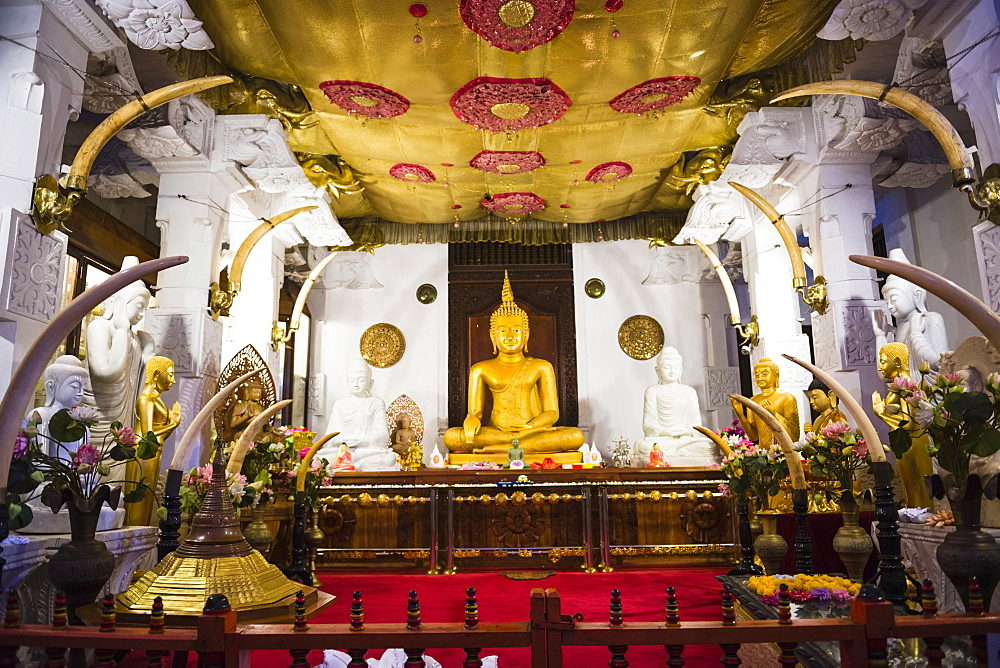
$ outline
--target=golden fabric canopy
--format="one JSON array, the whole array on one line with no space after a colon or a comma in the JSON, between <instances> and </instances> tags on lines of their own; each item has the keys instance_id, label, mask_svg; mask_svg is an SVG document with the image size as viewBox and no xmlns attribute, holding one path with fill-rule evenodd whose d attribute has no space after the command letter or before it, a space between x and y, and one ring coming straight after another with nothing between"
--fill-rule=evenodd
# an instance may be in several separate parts
<instances>
[{"instance_id":1,"label":"golden fabric canopy","mask_svg":"<svg viewBox=\"0 0 1000 668\"><path fill-rule=\"evenodd\" d=\"M294 151L340 155L353 169L365 192L339 195L333 207L340 218L375 216L392 221L441 223L484 218L483 197L494 197L494 213L567 223L612 220L646 211L687 209L690 183L669 170L688 152L732 143L737 138L731 116L705 112L719 82L777 65L804 51L828 17L838 0L475 0L419 3L354 0L191 0L190 4L215 43L214 55L230 69L299 86L315 112L316 125L290 132ZM687 171L718 172L718 151ZM502 193L525 194L504 199Z\"/></svg>"}]
</instances>

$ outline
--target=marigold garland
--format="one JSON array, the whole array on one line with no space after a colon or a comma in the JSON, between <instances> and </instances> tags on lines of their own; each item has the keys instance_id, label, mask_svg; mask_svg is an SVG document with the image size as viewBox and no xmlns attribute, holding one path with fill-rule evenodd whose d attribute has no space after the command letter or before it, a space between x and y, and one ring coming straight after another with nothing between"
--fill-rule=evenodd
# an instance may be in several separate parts
<instances>
[{"instance_id":1,"label":"marigold garland","mask_svg":"<svg viewBox=\"0 0 1000 668\"><path fill-rule=\"evenodd\" d=\"M778 602L777 592L781 584L786 584L790 590L792 600L803 602L813 600L822 602L827 601L844 602L858 595L862 584L841 577L825 575L800 575L755 576L748 579L748 588L762 598L762 602L776 606Z\"/></svg>"}]
</instances>

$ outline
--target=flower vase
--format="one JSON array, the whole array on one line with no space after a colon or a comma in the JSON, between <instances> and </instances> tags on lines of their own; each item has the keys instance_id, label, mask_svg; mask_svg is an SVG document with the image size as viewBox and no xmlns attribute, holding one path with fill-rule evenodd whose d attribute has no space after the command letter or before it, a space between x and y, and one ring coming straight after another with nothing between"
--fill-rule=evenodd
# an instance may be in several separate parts
<instances>
[{"instance_id":1,"label":"flower vase","mask_svg":"<svg viewBox=\"0 0 1000 668\"><path fill-rule=\"evenodd\" d=\"M325 536L324 532L318 527L319 515L319 508L312 508L311 525L307 531L305 536L306 546L309 550L309 557L310 561L309 565L312 576L312 586L317 587L322 587L322 582L316 577L316 562L317 550L322 543Z\"/></svg>"},{"instance_id":2,"label":"flower vase","mask_svg":"<svg viewBox=\"0 0 1000 668\"><path fill-rule=\"evenodd\" d=\"M836 533L833 539L833 548L844 565L851 580L855 582L862 582L864 570L870 555L873 550L873 542L867 533L859 525L859 505L852 491L848 489L842 492L840 499L840 507L843 520L843 524Z\"/></svg>"},{"instance_id":3,"label":"flower vase","mask_svg":"<svg viewBox=\"0 0 1000 668\"><path fill-rule=\"evenodd\" d=\"M256 505L252 510L252 519L243 530L244 536L249 544L255 549L262 553L266 550L274 538L273 534L269 526L263 519L266 507L266 503L262 501Z\"/></svg>"},{"instance_id":4,"label":"flower vase","mask_svg":"<svg viewBox=\"0 0 1000 668\"><path fill-rule=\"evenodd\" d=\"M71 540L62 544L49 560L48 565L49 577L55 588L65 594L70 623L80 624L76 609L94 602L110 578L115 568L116 560L104 542L95 538L96 530L103 503L108 502L112 509L116 509L120 495L120 488L111 489L108 484L99 485L90 499L84 498L69 489L63 489L60 507L68 505L71 533Z\"/></svg>"},{"instance_id":5,"label":"flower vase","mask_svg":"<svg viewBox=\"0 0 1000 668\"><path fill-rule=\"evenodd\" d=\"M972 473L964 487L946 489L955 521L955 530L948 533L937 549L936 556L942 570L956 588L968 613L969 609L969 578L976 575L980 586L985 610L988 613L995 588L1000 580L1000 546L991 535L980 530L980 519L981 505L984 494L980 477ZM940 476L935 475L932 482L938 497L946 490Z\"/></svg>"},{"instance_id":6,"label":"flower vase","mask_svg":"<svg viewBox=\"0 0 1000 668\"><path fill-rule=\"evenodd\" d=\"M770 512L762 512L757 514L762 524L762 533L754 542L754 550L762 563L766 575L770 576L779 573L782 562L788 550L788 545L786 541L777 531L778 514Z\"/></svg>"},{"instance_id":7,"label":"flower vase","mask_svg":"<svg viewBox=\"0 0 1000 668\"><path fill-rule=\"evenodd\" d=\"M750 522L750 526L751 544L755 543L757 538L762 535L764 531L762 522L760 518L760 513L765 509L758 508L758 501L751 501L749 505L752 511Z\"/></svg>"}]
</instances>

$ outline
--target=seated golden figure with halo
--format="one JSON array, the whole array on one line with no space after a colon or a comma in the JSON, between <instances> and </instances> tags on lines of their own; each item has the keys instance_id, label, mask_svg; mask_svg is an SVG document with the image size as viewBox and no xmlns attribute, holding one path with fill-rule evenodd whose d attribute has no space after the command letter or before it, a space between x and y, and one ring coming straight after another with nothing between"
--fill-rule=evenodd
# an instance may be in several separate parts
<instances>
[{"instance_id":1,"label":"seated golden figure with halo","mask_svg":"<svg viewBox=\"0 0 1000 668\"><path fill-rule=\"evenodd\" d=\"M475 363L470 371L468 395L469 412L462 427L449 428L443 436L444 444L452 453L449 458L452 465L486 460L504 464L513 439L517 438L526 455L525 462L530 463L549 457L560 463L577 463L582 461L579 449L584 441L583 432L576 428L554 426L559 418L558 396L554 369L549 361L526 356L529 333L528 314L514 302L510 281L505 273L501 305L492 314L490 320L490 335L497 357ZM486 389L492 393L493 408L485 425L483 413Z\"/></svg>"}]
</instances>

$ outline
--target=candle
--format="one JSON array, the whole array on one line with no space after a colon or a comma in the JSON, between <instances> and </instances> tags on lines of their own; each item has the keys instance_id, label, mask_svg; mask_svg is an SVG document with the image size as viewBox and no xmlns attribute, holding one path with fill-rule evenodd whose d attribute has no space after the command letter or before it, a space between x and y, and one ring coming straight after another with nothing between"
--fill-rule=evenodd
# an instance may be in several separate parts
<instances>
[{"instance_id":1,"label":"candle","mask_svg":"<svg viewBox=\"0 0 1000 668\"><path fill-rule=\"evenodd\" d=\"M51 360L57 348L86 315L106 299L134 281L188 261L187 256L173 256L145 262L115 274L100 284L88 289L73 300L43 329L12 376L8 389L0 405L0 501L5 501L7 484L15 439L39 379Z\"/></svg>"},{"instance_id":2,"label":"candle","mask_svg":"<svg viewBox=\"0 0 1000 668\"><path fill-rule=\"evenodd\" d=\"M730 313L731 320L731 324L735 325L741 322L739 306L735 291L731 279L718 258L712 250L699 240L695 238L694 241L706 256L718 275L724 289Z\"/></svg>"},{"instance_id":3,"label":"candle","mask_svg":"<svg viewBox=\"0 0 1000 668\"><path fill-rule=\"evenodd\" d=\"M793 278L804 286L806 282L802 252L795 235L785 220L765 198L756 192L741 184L729 181L729 185L745 196L758 207L774 225L782 239L784 245L791 261Z\"/></svg>"},{"instance_id":4,"label":"candle","mask_svg":"<svg viewBox=\"0 0 1000 668\"><path fill-rule=\"evenodd\" d=\"M292 403L292 399L286 399L275 403L253 419L242 433L230 456L227 468L227 474L235 474L240 472L246 455L252 446L256 437L266 423L281 410Z\"/></svg>"},{"instance_id":5,"label":"candle","mask_svg":"<svg viewBox=\"0 0 1000 668\"><path fill-rule=\"evenodd\" d=\"M883 462L887 460L877 432L871 421L860 405L849 392L828 373L809 363L786 354L784 357L808 370L818 379L828 386L839 398L840 403L855 420L866 442L872 462Z\"/></svg>"},{"instance_id":6,"label":"candle","mask_svg":"<svg viewBox=\"0 0 1000 668\"><path fill-rule=\"evenodd\" d=\"M244 374L227 385L209 400L190 423L184 433L171 461L170 469L182 471L193 448L195 440L214 412L237 387L249 378L260 373L259 368Z\"/></svg>"},{"instance_id":7,"label":"candle","mask_svg":"<svg viewBox=\"0 0 1000 668\"><path fill-rule=\"evenodd\" d=\"M314 206L300 207L281 213L266 220L252 231L241 244L233 259L229 276L231 291L238 292L241 288L242 276L245 264L253 248L267 233L286 220L300 213L311 211L319 207Z\"/></svg>"},{"instance_id":8,"label":"candle","mask_svg":"<svg viewBox=\"0 0 1000 668\"><path fill-rule=\"evenodd\" d=\"M850 255L849 259L857 264L899 276L921 287L945 301L970 321L990 342L996 350L1000 351L1000 317L983 302L967 291L947 279L924 268L907 263L874 256Z\"/></svg>"},{"instance_id":9,"label":"candle","mask_svg":"<svg viewBox=\"0 0 1000 668\"><path fill-rule=\"evenodd\" d=\"M714 432L704 427L695 425L694 429L711 439L719 448L727 458L732 456L733 453L727 442L720 436Z\"/></svg>"},{"instance_id":10,"label":"candle","mask_svg":"<svg viewBox=\"0 0 1000 668\"><path fill-rule=\"evenodd\" d=\"M310 273L299 292L294 305L289 325L289 331L295 331L298 329L302 313L305 306L306 299L313 285L320 275L337 254L336 250L325 257L324 257Z\"/></svg>"},{"instance_id":11,"label":"candle","mask_svg":"<svg viewBox=\"0 0 1000 668\"><path fill-rule=\"evenodd\" d=\"M772 413L756 402L741 395L729 394L728 396L750 409L768 426L775 435L782 450L789 468L793 490L805 490L804 470L800 459L793 447L792 440L784 428Z\"/></svg>"}]
</instances>

